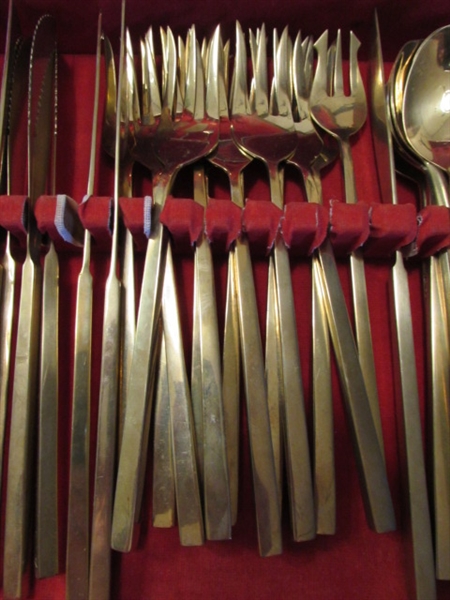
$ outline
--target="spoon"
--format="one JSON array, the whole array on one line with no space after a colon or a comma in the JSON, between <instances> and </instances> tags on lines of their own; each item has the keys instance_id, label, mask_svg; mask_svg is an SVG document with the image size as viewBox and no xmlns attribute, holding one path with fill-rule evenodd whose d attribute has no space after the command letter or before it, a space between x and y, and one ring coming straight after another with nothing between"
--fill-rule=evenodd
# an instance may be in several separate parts
<instances>
[{"instance_id":1,"label":"spoon","mask_svg":"<svg viewBox=\"0 0 450 600\"><path fill-rule=\"evenodd\" d=\"M437 30L424 40L417 50L410 66L404 90L403 101L403 126L406 137L413 150L425 160L435 165L450 174L450 25Z\"/></svg>"},{"instance_id":2,"label":"spoon","mask_svg":"<svg viewBox=\"0 0 450 600\"><path fill-rule=\"evenodd\" d=\"M413 162L419 161L430 188L434 193L430 195L431 203L449 206L444 175L439 170L450 172L450 62L448 54L450 47L450 27L445 27L432 34L418 46L407 69L398 69L394 88L397 92L395 96L397 124L401 138L415 155ZM433 491L435 526L436 575L438 579L450 579L450 504L448 463L450 459L450 433L446 406L450 395L448 373L448 337L445 332L449 324L445 322L448 309L448 292L450 285L448 251L431 257L428 276L429 318L430 380L431 385L430 396L432 407L433 434L432 439ZM441 298L447 298L446 307Z\"/></svg>"}]
</instances>

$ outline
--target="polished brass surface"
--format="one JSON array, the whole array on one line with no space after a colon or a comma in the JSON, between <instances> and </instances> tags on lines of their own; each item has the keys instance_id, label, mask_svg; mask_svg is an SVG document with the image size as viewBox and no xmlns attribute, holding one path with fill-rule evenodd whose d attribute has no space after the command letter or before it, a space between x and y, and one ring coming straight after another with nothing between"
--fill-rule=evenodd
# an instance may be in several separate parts
<instances>
[{"instance_id":1,"label":"polished brass surface","mask_svg":"<svg viewBox=\"0 0 450 600\"><path fill-rule=\"evenodd\" d=\"M391 290L391 311L394 323L396 361L398 384L397 410L401 425L399 432L402 436L401 440L403 467L407 484L407 499L411 523L412 545L413 571L413 575L416 598L426 600L436 597L436 591L430 514L428 502L426 476L419 406L419 396L414 348L413 327L408 277L401 251L397 251L392 271ZM374 35L370 68L371 120L377 171L382 201L394 204L398 204L390 116L387 102L387 91L384 78L384 67L378 21L375 14ZM436 269L432 269L432 273L436 274ZM433 288L437 283L433 280Z\"/></svg>"},{"instance_id":2,"label":"polished brass surface","mask_svg":"<svg viewBox=\"0 0 450 600\"><path fill-rule=\"evenodd\" d=\"M30 201L30 211L27 235L27 248L25 261L22 268L22 275L13 384L12 405L6 507L4 574L3 584L6 597L17 598L22 595L22 575L28 559L27 549L29 533L33 473L32 466L38 383L42 272L40 264L41 237L37 228L33 212L35 202L46 190L53 130L54 108L54 81L56 54L55 22L50 16L44 16L38 22L33 35L30 60L28 108L28 193Z\"/></svg>"}]
</instances>

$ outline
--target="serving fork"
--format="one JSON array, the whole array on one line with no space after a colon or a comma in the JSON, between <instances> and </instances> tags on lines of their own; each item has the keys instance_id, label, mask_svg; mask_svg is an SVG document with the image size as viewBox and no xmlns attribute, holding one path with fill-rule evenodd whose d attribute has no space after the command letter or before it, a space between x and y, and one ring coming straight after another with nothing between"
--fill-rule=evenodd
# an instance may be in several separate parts
<instances>
[{"instance_id":1,"label":"serving fork","mask_svg":"<svg viewBox=\"0 0 450 600\"><path fill-rule=\"evenodd\" d=\"M274 368L278 382L275 392L279 404L285 430L286 452L291 518L294 539L298 541L310 539L315 536L314 509L308 441L305 415L295 312L288 251L280 235L277 235L269 261L268 311L272 310L272 316L268 323L268 335L274 335L280 351L272 364L266 364L266 370ZM283 192L279 172L280 163L288 159L294 152L298 142L291 113L288 92L281 86L283 79L281 74L289 65L287 58L289 46L287 36L281 39L277 53L274 83L278 114L270 114L267 81L267 61L265 28L261 27L254 54L256 54L251 92L251 108L247 97L246 76L244 68L236 73L233 91L232 135L238 145L248 154L263 161L268 170L272 203L280 209L284 208ZM243 31L237 26L237 41L244 52Z\"/></svg>"},{"instance_id":2,"label":"serving fork","mask_svg":"<svg viewBox=\"0 0 450 600\"><path fill-rule=\"evenodd\" d=\"M264 369L264 362L249 244L245 235L240 235L230 249L228 266L227 305L224 351L233 321L233 301L231 296L234 292L237 302L237 314L240 333L236 341L240 346L241 351L251 446L254 457L256 509L262 510L261 495L265 486L264 480L268 477L273 490L274 479L273 460L270 455L271 441L267 400L267 392ZM219 95L220 127L219 142L215 152L208 157L210 162L227 173L231 192L231 201L240 208L244 208L243 171L253 159L242 152L233 139L231 132L230 112L234 113L234 104L240 98L231 94L229 107L227 99L227 86L225 78L225 57L222 52L219 73ZM238 458L239 438L238 434L239 404L224 394L224 409L228 412L227 429L231 494L233 522L237 517L238 473ZM261 553L265 553L267 548L272 548L270 524L260 512L257 517ZM242 47L238 45L233 78L242 77L242 70L245 63L245 54L241 52ZM229 351L233 354L231 360L239 360L239 349L232 343ZM258 456L258 445L267 450L267 456ZM264 473L263 478L257 473ZM232 88L236 85L233 81Z\"/></svg>"},{"instance_id":3,"label":"serving fork","mask_svg":"<svg viewBox=\"0 0 450 600\"><path fill-rule=\"evenodd\" d=\"M357 345L350 328L348 313L342 299L342 293L329 239L320 254L323 273L328 280L328 285L324 287L329 324L342 381L345 401L351 428L368 523L378 532L395 529L395 518L385 468L378 400L374 392L376 387L371 340L363 259L359 250L350 257L352 269ZM352 33L350 47L350 96L345 96L343 86L341 39L338 33L335 57L333 52L327 57L327 31L315 43L318 54L318 63L309 98L311 115L320 126L337 140L342 156L347 202L356 203L356 193L349 141L349 137L363 125L367 112L364 89L357 61L358 42ZM328 83L330 69L328 63L333 60L333 93L329 94ZM336 299L332 301L332 291Z\"/></svg>"},{"instance_id":4,"label":"serving fork","mask_svg":"<svg viewBox=\"0 0 450 600\"><path fill-rule=\"evenodd\" d=\"M134 145L133 152L135 159L152 170L153 194L152 224L146 253L134 348L128 387L129 404L126 411L115 498L112 541L113 548L126 551L130 549L136 502L138 467L142 449L145 419L150 387L149 373L152 369L151 364L156 358L157 325L159 318L164 274L164 332L168 364L172 370L169 379L171 414L177 414L177 424L184 427L183 435L173 436L173 441L184 445L187 461L177 469L175 455L175 471L179 486L184 475L189 479L189 486L193 486L191 497L177 488L177 504L182 544L202 543L202 531L198 485L195 481L196 471L191 425L189 390L185 370L172 261L168 236L159 219L167 196L181 167L194 162L214 149L218 138L218 119L213 102L208 101L208 89L201 119L187 108L195 95L195 81L187 81L182 105L177 90L177 63L176 44L169 29L164 46L161 116L154 115L153 107L158 105L158 94L155 94L156 85L149 86L145 105L149 112L143 115L143 123L133 122ZM195 511L195 528L191 522L180 523L180 503L183 499L186 513ZM198 49L193 42L191 46L191 62ZM176 112L181 103L183 109L181 113ZM201 104L195 108L198 116ZM179 446L177 452L184 452Z\"/></svg>"}]
</instances>

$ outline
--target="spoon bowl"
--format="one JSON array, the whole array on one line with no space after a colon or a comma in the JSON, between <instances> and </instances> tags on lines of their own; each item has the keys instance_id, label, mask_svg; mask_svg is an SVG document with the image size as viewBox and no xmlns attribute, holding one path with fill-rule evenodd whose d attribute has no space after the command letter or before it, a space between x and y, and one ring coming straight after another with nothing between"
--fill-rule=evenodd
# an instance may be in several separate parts
<instances>
[{"instance_id":1,"label":"spoon bowl","mask_svg":"<svg viewBox=\"0 0 450 600\"><path fill-rule=\"evenodd\" d=\"M405 86L404 92L402 113L404 133L410 145L423 159L450 173L450 26L446 26L437 30L424 40L417 50L410 66Z\"/></svg>"}]
</instances>

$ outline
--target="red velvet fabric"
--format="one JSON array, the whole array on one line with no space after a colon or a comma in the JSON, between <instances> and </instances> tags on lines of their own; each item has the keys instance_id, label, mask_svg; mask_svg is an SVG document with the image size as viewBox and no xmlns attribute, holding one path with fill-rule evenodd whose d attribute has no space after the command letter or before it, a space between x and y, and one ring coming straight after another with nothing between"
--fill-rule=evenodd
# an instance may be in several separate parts
<instances>
[{"instance_id":1,"label":"red velvet fabric","mask_svg":"<svg viewBox=\"0 0 450 600\"><path fill-rule=\"evenodd\" d=\"M422 257L430 256L446 248L450 248L450 234L449 230L450 216L450 212L447 207L435 206L429 206L422 209L419 214L419 225L417 239L416 241L418 252Z\"/></svg>"},{"instance_id":2,"label":"red velvet fabric","mask_svg":"<svg viewBox=\"0 0 450 600\"><path fill-rule=\"evenodd\" d=\"M370 532L365 519L350 436L344 414L342 397L334 361L333 373L335 453L337 484L337 534L305 543L292 543L287 513L284 509L284 554L263 560L258 554L244 400L242 412L239 513L231 542L208 542L201 548L181 548L176 529L158 530L151 526L151 474L148 475L142 520L133 551L127 554L113 553L112 597L116 600L220 598L224 600L247 599L270 600L277 598L311 600L407 600L411 597L412 575L407 566L409 541L405 490L402 486L395 409L394 357L391 341L389 289L392 260L387 258L365 263L388 476L399 526L396 532L380 535ZM115 0L76 4L44 0L17 0L22 29L29 33L39 15L50 10L57 16L61 53L59 67L59 140L65 151L58 156L56 189L81 203L87 187L93 98L94 58L77 52L94 52L97 8L103 8L105 29L117 46L119 2ZM360 35L366 52L374 2L334 3L263 2L257 6L252 2L212 2L172 4L128 0L128 23L134 40L149 25L172 25L176 33L184 34L189 24L198 22L199 34L209 33L220 20L232 37L234 18L239 17L244 27L259 26L264 19L268 27L290 25L292 35L300 27L304 35L311 33L316 36L326 27L342 27L346 33L351 25ZM59 459L60 556L61 574L51 579L32 582L29 596L41 600L59 600L64 597L65 529L67 522L68 455L69 451L76 284L81 264L81 252L60 252L60 426ZM401 0L396 3L378 2L382 38L387 47L386 57L392 61L404 41L422 37L448 21L448 3ZM311 289L310 260L305 257L292 257L292 275L308 422L311 423ZM425 447L429 450L425 315L420 260L411 260L406 263L411 293L418 381ZM108 255L94 250L91 268L94 276L92 458L94 463L104 287L108 269ZM369 122L352 141L357 192L369 205L379 201ZM176 255L175 264L187 362L189 371L192 321L193 253ZM267 279L267 235L260 253L255 252L253 262L260 322L264 340ZM112 161L100 151L100 141L96 164L95 196L103 197L108 214L113 180ZM263 166L255 162L244 173L246 197L259 199L257 204L268 200L268 178ZM331 197L343 205L343 185L339 163L333 164L323 175L324 206L329 207ZM226 253L215 257L219 320L223 326L226 283ZM291 172L286 176L286 198L288 203L304 200L299 176ZM149 174L139 166L134 173L134 195L139 198L152 192ZM416 189L408 182L399 180L399 203L417 205ZM351 289L348 263L344 256L338 260L339 275L350 307ZM211 196L228 199L227 187L211 169ZM177 195L189 197L190 171L179 175ZM450 583L438 582L438 599L450 598ZM144 253L136 252L136 269L139 287ZM24 180L13 181L12 194L25 194ZM4 39L5 3L0 4L0 39ZM282 214L275 218L277 231ZM366 82L366 63L361 64Z\"/></svg>"},{"instance_id":3,"label":"red velvet fabric","mask_svg":"<svg viewBox=\"0 0 450 600\"><path fill-rule=\"evenodd\" d=\"M16 237L19 243L23 246L25 243L27 230L26 227L26 212L28 209L28 196L12 196L2 195L0 198L0 226L7 230Z\"/></svg>"}]
</instances>

